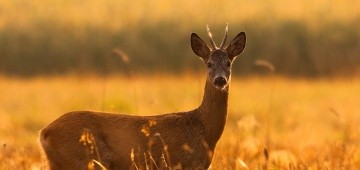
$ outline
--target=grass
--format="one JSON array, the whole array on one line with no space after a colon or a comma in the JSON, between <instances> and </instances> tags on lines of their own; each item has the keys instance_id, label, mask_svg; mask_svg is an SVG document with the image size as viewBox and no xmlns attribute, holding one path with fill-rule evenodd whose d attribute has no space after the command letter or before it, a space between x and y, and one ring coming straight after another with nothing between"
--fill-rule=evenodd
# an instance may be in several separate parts
<instances>
[{"instance_id":1,"label":"grass","mask_svg":"<svg viewBox=\"0 0 360 170\"><path fill-rule=\"evenodd\" d=\"M312 79L291 79L280 77L239 77L235 76L232 80L230 93L228 121L223 134L216 148L212 166L216 169L259 169L263 168L278 169L290 168L317 169L355 169L360 168L360 150L359 146L360 134L359 122L360 118L359 87L360 79L356 78ZM43 166L37 146L38 131L44 126L64 113L73 110L94 110L146 115L179 111L189 110L197 106L201 102L205 77L201 74L183 74L177 76L167 75L135 76L131 77L117 76L100 77L96 76L85 76L34 77L26 79L22 79L4 76L0 78L0 117L0 152L0 169L38 169Z\"/></svg>"}]
</instances>

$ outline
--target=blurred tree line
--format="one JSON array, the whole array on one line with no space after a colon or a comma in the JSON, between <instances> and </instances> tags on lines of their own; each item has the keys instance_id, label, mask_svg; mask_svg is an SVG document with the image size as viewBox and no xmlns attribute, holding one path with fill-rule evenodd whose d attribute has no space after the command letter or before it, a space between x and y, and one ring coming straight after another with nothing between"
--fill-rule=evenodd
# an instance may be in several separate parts
<instances>
[{"instance_id":1,"label":"blurred tree line","mask_svg":"<svg viewBox=\"0 0 360 170\"><path fill-rule=\"evenodd\" d=\"M179 29L180 26L172 21L166 21L156 24L144 24L140 26L130 26L125 29L114 31L93 27L76 28L55 23L38 23L34 29L24 29L20 27L8 26L0 31L0 70L2 74L26 76L42 74L54 74L92 72L99 73L119 73L133 71L140 73L157 72L166 72L175 73L183 71L196 70L201 66L190 48L190 32L197 32L204 40L208 41L204 25ZM266 60L275 66L277 74L296 76L318 76L347 75L359 72L360 60L360 22L347 24L341 23L327 23L314 29L302 23L294 21L285 21L272 24L263 24L256 22L231 23L229 29L229 42L239 31L245 31L247 35L247 44L245 52L237 60L234 67L234 71L243 74L252 74L257 73L259 68L255 64L255 60ZM224 24L212 26L215 40L219 43L223 35ZM121 55L128 57L128 61L124 61ZM122 52L114 54L114 49Z\"/></svg>"}]
</instances>

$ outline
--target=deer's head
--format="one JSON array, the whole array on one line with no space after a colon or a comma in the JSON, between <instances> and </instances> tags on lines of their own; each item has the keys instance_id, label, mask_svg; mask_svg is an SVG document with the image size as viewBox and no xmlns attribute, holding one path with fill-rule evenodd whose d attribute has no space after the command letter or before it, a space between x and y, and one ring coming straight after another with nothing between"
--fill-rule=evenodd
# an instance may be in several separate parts
<instances>
[{"instance_id":1,"label":"deer's head","mask_svg":"<svg viewBox=\"0 0 360 170\"><path fill-rule=\"evenodd\" d=\"M212 40L212 35L208 27L207 28L208 34L210 39L211 47L207 46L207 44L195 33L191 33L191 46L194 53L202 59L204 63L207 67L208 76L208 81L215 87L220 90L224 90L228 85L230 78L232 64L234 60L244 49L246 41L246 36L244 32L240 32L229 44L228 46L225 46L227 37L228 26L226 26L224 38L220 46L221 47L217 47L213 39Z\"/></svg>"}]
</instances>

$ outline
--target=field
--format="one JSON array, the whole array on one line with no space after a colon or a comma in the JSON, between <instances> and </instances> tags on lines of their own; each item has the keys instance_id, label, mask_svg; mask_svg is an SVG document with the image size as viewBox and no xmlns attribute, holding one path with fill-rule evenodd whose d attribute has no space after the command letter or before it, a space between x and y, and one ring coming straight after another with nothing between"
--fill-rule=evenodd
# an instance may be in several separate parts
<instances>
[{"instance_id":1,"label":"field","mask_svg":"<svg viewBox=\"0 0 360 170\"><path fill-rule=\"evenodd\" d=\"M216 42L221 41L226 23L229 23L229 40L241 31L246 31L247 43L244 52L233 67L233 78L230 92L228 121L221 139L217 146L212 165L213 169L360 169L360 77L360 1L350 0L301 0L265 1L243 0L172 1L166 0L151 1L145 0L95 0L87 1L1 0L0 8L0 169L42 169L44 165L41 160L37 140L39 130L64 113L75 110L90 110L145 115L189 110L198 106L202 100L205 77L204 70L191 50L189 39L192 31L206 39L206 25L210 26ZM270 63L277 69L272 76L257 65L260 60Z\"/></svg>"},{"instance_id":2,"label":"field","mask_svg":"<svg viewBox=\"0 0 360 170\"><path fill-rule=\"evenodd\" d=\"M290 79L282 77L244 77L235 75L232 80L230 92L228 121L222 137L217 146L212 165L213 169L295 169L360 169L360 130L359 126L360 119L359 78L307 79ZM1 146L0 163L0 169L39 169L43 166L41 162L37 141L38 131L63 113L74 110L92 110L134 114L149 115L160 113L189 110L196 107L201 102L205 78L202 73L192 73L179 75L117 76L113 75L104 77L87 75L77 76L73 75L52 77L40 76L25 79L21 78L1 76L0 81L0 142Z\"/></svg>"}]
</instances>

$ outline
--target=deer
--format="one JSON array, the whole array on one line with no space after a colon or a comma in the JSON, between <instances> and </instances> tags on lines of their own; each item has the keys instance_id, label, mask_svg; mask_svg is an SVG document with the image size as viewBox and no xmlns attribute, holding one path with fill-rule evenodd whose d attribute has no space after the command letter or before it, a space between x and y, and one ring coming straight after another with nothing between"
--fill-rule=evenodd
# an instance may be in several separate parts
<instances>
[{"instance_id":1,"label":"deer","mask_svg":"<svg viewBox=\"0 0 360 170\"><path fill-rule=\"evenodd\" d=\"M218 48L207 25L207 31L210 42L210 47L195 33L191 33L190 41L192 50L202 61L207 69L207 75L204 93L201 104L196 108L189 111L163 114L151 116L129 115L125 114L88 111L75 111L64 114L45 127L40 131L39 140L43 154L49 168L53 170L68 169L86 169L92 159L98 160L105 169L148 169L149 162L160 167L165 158L168 169L207 169L211 164L216 146L223 132L227 118L228 99L232 65L235 58L245 49L246 37L245 32L238 33L232 41L226 46L228 26L226 25L224 38ZM83 144L78 140L85 130L89 133L96 144L96 154L85 150Z\"/></svg>"}]
</instances>

